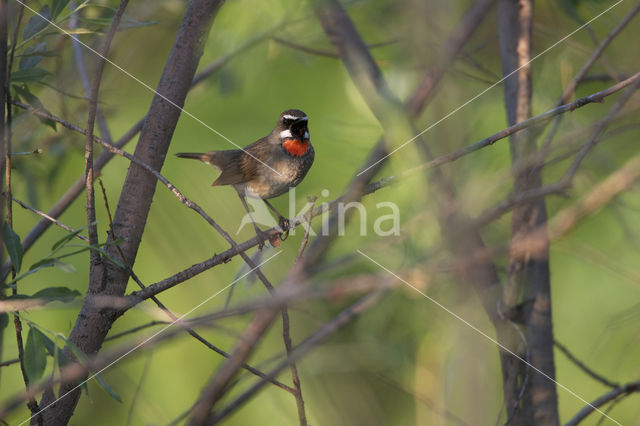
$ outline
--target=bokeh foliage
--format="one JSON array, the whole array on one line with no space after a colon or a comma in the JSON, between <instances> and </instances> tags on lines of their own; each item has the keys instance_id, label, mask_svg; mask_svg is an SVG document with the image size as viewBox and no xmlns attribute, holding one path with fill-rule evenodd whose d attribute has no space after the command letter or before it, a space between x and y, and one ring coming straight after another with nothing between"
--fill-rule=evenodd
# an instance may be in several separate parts
<instances>
[{"instance_id":1,"label":"bokeh foliage","mask_svg":"<svg viewBox=\"0 0 640 426\"><path fill-rule=\"evenodd\" d=\"M399 288L299 363L310 424L448 424L439 413L445 408L469 424L493 424L502 402L497 348L411 289ZM299 52L268 37L238 56L188 95L185 109L242 146L268 133L281 110L298 107L308 114L317 159L306 180L297 188L298 208L313 194L322 202L339 196L382 132L338 59ZM638 379L639 259L638 191L637 187L583 222L569 235L551 244L554 331L557 338L601 374L621 382ZM335 260L360 248L492 336L492 328L474 294L454 279L442 250L433 195L427 189L422 175L417 175L365 198L369 234L360 236L357 216L329 254ZM186 334L147 352L135 353L101 375L104 383L89 382L72 422L83 424L166 424L191 406L220 358ZM368 43L395 41L371 50L395 93L403 98L412 92L424 70L435 64L439 48L470 3L466 1L432 2L346 1L347 10ZM14 96L79 125L86 123L87 106L69 38L41 24L26 10L17 51ZM84 137L15 109L12 151L39 153L14 156L13 196L46 211L84 170ZM163 187L158 187L134 270L148 285L226 249L228 243ZM332 49L307 2L237 0L224 5L215 21L200 66L204 66L284 19L275 36L322 50ZM152 87L156 84L181 19L184 1L134 1L127 10L126 27L116 36L109 59ZM425 128L501 78L495 14L490 14L445 78L433 102L417 122ZM627 1L533 62L534 114L550 109L595 46L589 31L600 40L633 6ZM454 184L465 214L475 217L511 191L509 151L506 140L442 168ZM168 157L161 172L241 242L254 233L250 226L235 236L243 210L232 188L210 188L216 174L212 168ZM448 153L507 127L500 85L425 134L425 139L437 154ZM551 216L638 152L637 97L580 169L570 199L548 198ZM33 374L51 374L58 359L47 338L63 345L78 312L80 298L20 313L25 322L24 340L33 353ZM115 139L144 115L153 93L111 65L106 66L99 102ZM534 35L535 53L541 52L605 8L610 2L537 2ZM184 312L233 280L243 267L238 258L159 295L175 313ZM64 267L51 266L18 281L19 294L32 295L48 287L63 287L83 295L87 288L88 252L64 258ZM292 396L270 386L226 423L276 425L297 424ZM640 23L635 20L611 46L591 74L632 74L640 66L638 55L630 54ZM299 341L350 303L352 298L306 302L291 310L294 342ZM590 125L606 114L612 102L583 108L566 116L554 147L556 155L590 137ZM233 146L184 114L176 130L170 152L227 149ZM85 1L79 38L97 48L116 1ZM557 380L590 401L606 390L556 352ZM385 275L358 257L324 271L313 284L319 286L365 274ZM380 238L372 232L372 224L380 212L375 203L396 202L401 212L401 236ZM129 164L124 158L114 158L100 177L113 210ZM303 233L299 231L282 245L283 254L263 269L275 284L291 266ZM202 334L220 347L229 349L247 321L245 317L225 321ZM67 233L53 226L24 256L23 269L50 256L51 247ZM283 351L278 323L251 359L252 364L265 366ZM28 2L69 30L71 3L53 0ZM420 163L415 146L409 145L392 157L380 176L392 175ZM158 317L145 303L116 321L113 334ZM0 401L24 387L17 365L1 368ZM503 244L511 234L508 214L481 231L489 244ZM639 422L636 396L617 405L610 414L624 424ZM59 219L76 230L87 225L82 196ZM39 218L14 205L14 230L22 238ZM584 403L559 389L560 418L567 421ZM234 290L232 303L265 294L261 284L240 282ZM109 222L101 195L97 192L97 215L101 241L105 240ZM3 333L3 361L16 357L15 335L9 327ZM566 170L570 158L545 168L545 182L553 182ZM608 87L609 80L581 84L577 97ZM204 306L196 315L222 308L224 294ZM25 406L7 420L11 425L29 417ZM245 389L255 379L243 371L237 388ZM96 60L93 53L83 52L90 77ZM274 204L286 211L284 196ZM504 268L506 259L495 259Z\"/></svg>"}]
</instances>

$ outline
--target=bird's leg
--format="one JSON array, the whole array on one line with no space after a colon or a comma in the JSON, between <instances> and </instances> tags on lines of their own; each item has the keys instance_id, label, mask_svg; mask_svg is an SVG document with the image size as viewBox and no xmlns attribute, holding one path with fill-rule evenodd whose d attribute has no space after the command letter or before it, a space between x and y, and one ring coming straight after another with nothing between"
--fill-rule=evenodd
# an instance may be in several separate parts
<instances>
[{"instance_id":1,"label":"bird's leg","mask_svg":"<svg viewBox=\"0 0 640 426\"><path fill-rule=\"evenodd\" d=\"M279 225L283 232L282 233L281 240L285 240L288 236L290 227L290 221L279 213L266 199L262 199L268 207L278 216L279 221Z\"/></svg>"},{"instance_id":2,"label":"bird's leg","mask_svg":"<svg viewBox=\"0 0 640 426\"><path fill-rule=\"evenodd\" d=\"M241 201L251 220L259 240L258 248L261 249L264 247L264 241L269 240L268 234L261 230L260 230L255 221L248 206L244 195L238 190L237 191L238 195Z\"/></svg>"}]
</instances>

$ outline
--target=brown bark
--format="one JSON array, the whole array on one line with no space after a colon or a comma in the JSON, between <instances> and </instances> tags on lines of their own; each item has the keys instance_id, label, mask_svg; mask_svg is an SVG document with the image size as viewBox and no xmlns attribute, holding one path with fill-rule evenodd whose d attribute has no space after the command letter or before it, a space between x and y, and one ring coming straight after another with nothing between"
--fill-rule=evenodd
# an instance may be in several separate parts
<instances>
[{"instance_id":1,"label":"brown bark","mask_svg":"<svg viewBox=\"0 0 640 426\"><path fill-rule=\"evenodd\" d=\"M523 338L516 331L505 343L517 354L550 377L555 378L551 308L549 259L549 240L544 232L542 249L538 248L535 253L510 252L508 275L502 298L504 311L510 313L508 319L517 327L522 327ZM532 83L530 62L532 55L533 0L501 0L498 7L499 29L503 75L508 77L505 81L505 103L509 125L531 118L531 95ZM504 398L508 423L516 425L543 424L548 425L559 424L555 383L531 369L524 363L508 354L502 354L503 386ZM528 129L511 136L510 148L514 173L514 195L538 189L543 185L540 170L531 159L538 153L533 132ZM535 230L538 234L547 224L546 202L542 197L514 207L512 217L512 247Z\"/></svg>"},{"instance_id":2,"label":"brown bark","mask_svg":"<svg viewBox=\"0 0 640 426\"><path fill-rule=\"evenodd\" d=\"M219 0L192 0L187 7L182 23L166 64L140 136L134 155L157 170L161 169L176 125L202 53L203 43L207 38L212 21L223 2ZM99 351L105 337L118 315L113 311L97 309L92 302L95 295L123 296L129 276L128 271L106 262L103 274L92 275L87 294L69 339L86 354L94 354ZM115 236L126 241L119 246L125 257L124 262L129 265L134 264L156 185L156 178L139 165L131 162L114 218ZM80 395L74 384L66 384L60 388L59 395L69 394L57 401L52 390L46 391L41 404L46 424L56 425L67 423L72 415ZM121 257L113 247L110 254L116 258Z\"/></svg>"}]
</instances>

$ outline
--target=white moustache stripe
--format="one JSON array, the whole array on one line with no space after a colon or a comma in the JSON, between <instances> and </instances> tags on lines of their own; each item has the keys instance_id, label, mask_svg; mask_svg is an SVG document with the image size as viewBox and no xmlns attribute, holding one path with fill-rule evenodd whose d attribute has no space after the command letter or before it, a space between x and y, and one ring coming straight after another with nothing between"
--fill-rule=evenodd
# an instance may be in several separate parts
<instances>
[{"instance_id":1,"label":"white moustache stripe","mask_svg":"<svg viewBox=\"0 0 640 426\"><path fill-rule=\"evenodd\" d=\"M308 117L298 117L290 115L284 115L283 118L288 119L295 120L299 120L308 121Z\"/></svg>"},{"instance_id":2,"label":"white moustache stripe","mask_svg":"<svg viewBox=\"0 0 640 426\"><path fill-rule=\"evenodd\" d=\"M294 137L289 129L285 130L280 132L280 138L284 139L285 138L294 138ZM305 131L304 138L305 139L309 139L310 136L308 131Z\"/></svg>"}]
</instances>

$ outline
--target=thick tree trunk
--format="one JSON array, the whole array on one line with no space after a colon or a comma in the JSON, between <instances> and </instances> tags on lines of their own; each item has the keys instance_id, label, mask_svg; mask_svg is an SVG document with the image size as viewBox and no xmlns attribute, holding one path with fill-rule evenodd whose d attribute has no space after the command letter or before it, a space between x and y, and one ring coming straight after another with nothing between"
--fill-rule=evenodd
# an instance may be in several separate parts
<instances>
[{"instance_id":1,"label":"thick tree trunk","mask_svg":"<svg viewBox=\"0 0 640 426\"><path fill-rule=\"evenodd\" d=\"M187 7L181 26L166 64L135 151L135 156L157 170L161 169L174 131L202 53L204 42L207 38L214 17L222 4L223 0L192 0ZM94 297L107 295L120 296L124 294L129 277L129 271L105 262L105 268L97 268L90 278L89 288L82 307L70 336L70 340L85 353L89 355L97 353L117 316L117 312L97 309L93 302ZM138 165L131 162L114 217L115 238L125 239L120 248L125 255L124 263L133 266L146 222L156 185L156 178ZM81 392L73 383L62 386L58 394L65 397L57 399L52 390L46 391L41 404L46 425L62 425L67 423L72 415ZM119 253L113 248L110 253L114 258L120 258Z\"/></svg>"},{"instance_id":2,"label":"thick tree trunk","mask_svg":"<svg viewBox=\"0 0 640 426\"><path fill-rule=\"evenodd\" d=\"M518 333L509 343L512 350L551 378L555 378L551 308L549 260L549 244L546 233L535 233L544 237L543 250L536 249L535 253L511 252L509 262L508 277L503 294L504 312L513 313L509 319L515 326L521 328L522 334ZM503 76L513 73L505 81L505 102L509 126L531 117L531 96L532 82L530 64L532 49L533 0L501 0L499 4L499 30ZM555 383L511 356L503 354L503 365L504 400L508 422L514 425L553 425L559 423ZM534 135L527 130L511 135L510 147L515 180L514 191L517 194L538 189L542 184L540 169L533 164L537 151ZM516 206L512 216L512 244L530 236L532 231L546 228L547 216L545 200L541 198L534 201Z\"/></svg>"}]
</instances>

